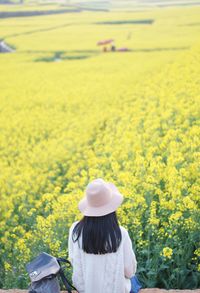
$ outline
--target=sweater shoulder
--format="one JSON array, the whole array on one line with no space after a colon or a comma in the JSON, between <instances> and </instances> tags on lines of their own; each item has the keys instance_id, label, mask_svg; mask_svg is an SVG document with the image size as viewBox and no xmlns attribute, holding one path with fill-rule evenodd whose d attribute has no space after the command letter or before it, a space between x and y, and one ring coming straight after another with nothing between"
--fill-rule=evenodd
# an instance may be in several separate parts
<instances>
[{"instance_id":1,"label":"sweater shoulder","mask_svg":"<svg viewBox=\"0 0 200 293\"><path fill-rule=\"evenodd\" d=\"M126 233L128 230L123 226L119 225L119 226L124 233Z\"/></svg>"},{"instance_id":2,"label":"sweater shoulder","mask_svg":"<svg viewBox=\"0 0 200 293\"><path fill-rule=\"evenodd\" d=\"M74 228L79 221L76 221L72 223L69 230L72 234Z\"/></svg>"},{"instance_id":3,"label":"sweater shoulder","mask_svg":"<svg viewBox=\"0 0 200 293\"><path fill-rule=\"evenodd\" d=\"M71 226L75 226L79 221L78 220L74 222L73 222Z\"/></svg>"},{"instance_id":4,"label":"sweater shoulder","mask_svg":"<svg viewBox=\"0 0 200 293\"><path fill-rule=\"evenodd\" d=\"M122 234L124 238L127 236L128 232L128 230L124 227L120 225L119 227L120 227Z\"/></svg>"}]
</instances>

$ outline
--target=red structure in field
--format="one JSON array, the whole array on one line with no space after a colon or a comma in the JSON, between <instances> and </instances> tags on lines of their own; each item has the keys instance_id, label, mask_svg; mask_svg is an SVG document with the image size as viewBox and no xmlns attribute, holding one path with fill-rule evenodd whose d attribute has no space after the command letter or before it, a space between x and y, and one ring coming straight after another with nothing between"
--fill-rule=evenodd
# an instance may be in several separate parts
<instances>
[{"instance_id":1,"label":"red structure in field","mask_svg":"<svg viewBox=\"0 0 200 293\"><path fill-rule=\"evenodd\" d=\"M125 47L120 48L116 49L116 47L114 43L114 39L104 39L106 40L102 40L97 42L97 46L102 46L102 50L103 52L112 51L124 52L129 51L129 49Z\"/></svg>"},{"instance_id":2,"label":"red structure in field","mask_svg":"<svg viewBox=\"0 0 200 293\"><path fill-rule=\"evenodd\" d=\"M114 39L105 39L107 40L102 40L97 42L98 47L99 46L102 46L104 52L109 51L115 51Z\"/></svg>"}]
</instances>

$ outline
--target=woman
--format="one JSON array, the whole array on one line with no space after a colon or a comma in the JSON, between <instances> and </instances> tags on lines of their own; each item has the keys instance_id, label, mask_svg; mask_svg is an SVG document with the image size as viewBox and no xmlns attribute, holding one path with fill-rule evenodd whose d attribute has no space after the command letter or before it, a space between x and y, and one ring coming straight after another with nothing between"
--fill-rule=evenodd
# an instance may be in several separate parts
<instances>
[{"instance_id":1,"label":"woman","mask_svg":"<svg viewBox=\"0 0 200 293\"><path fill-rule=\"evenodd\" d=\"M81 221L77 221L72 224L69 231L68 246L69 259L73 267L73 271L72 278L73 284L80 293L124 293L135 292L133 286L137 265L135 254L132 247L132 243L127 230L123 226L119 226L115 210L121 205L124 196L119 192L117 188L113 183L104 181L101 177L89 183L86 188L85 197L79 202L78 207L84 216Z\"/></svg>"}]
</instances>

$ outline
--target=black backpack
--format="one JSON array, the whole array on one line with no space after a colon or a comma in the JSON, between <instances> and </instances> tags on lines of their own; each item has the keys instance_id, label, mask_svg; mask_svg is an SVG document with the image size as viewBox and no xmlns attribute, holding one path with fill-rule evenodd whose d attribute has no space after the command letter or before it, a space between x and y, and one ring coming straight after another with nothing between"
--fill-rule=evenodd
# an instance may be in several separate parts
<instances>
[{"instance_id":1,"label":"black backpack","mask_svg":"<svg viewBox=\"0 0 200 293\"><path fill-rule=\"evenodd\" d=\"M60 286L58 278L58 276L60 276L65 287L68 292L71 293L73 289L74 290L78 292L76 288L69 282L65 276L63 268L61 265L62 261L63 262L70 265L71 267L71 263L66 259L62 258L57 258L48 254L44 252L42 252L33 260L26 265L26 269L28 273L31 280L31 284L30 284L28 289L28 293L60 293Z\"/></svg>"}]
</instances>

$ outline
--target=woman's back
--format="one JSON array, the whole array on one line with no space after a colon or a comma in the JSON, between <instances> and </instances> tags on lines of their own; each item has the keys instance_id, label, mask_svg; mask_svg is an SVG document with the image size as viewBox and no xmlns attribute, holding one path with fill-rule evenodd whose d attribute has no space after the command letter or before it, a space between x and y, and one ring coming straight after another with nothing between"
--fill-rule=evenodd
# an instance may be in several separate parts
<instances>
[{"instance_id":1,"label":"woman's back","mask_svg":"<svg viewBox=\"0 0 200 293\"><path fill-rule=\"evenodd\" d=\"M130 278L134 275L136 271L137 265L135 254L132 247L132 243L127 230L123 226L119 226L120 228L122 237L121 242L116 252L101 254L86 253L82 248L82 233L81 233L79 241L74 242L72 239L72 233L74 228L78 222L78 220L71 225L69 232L68 244L69 260L71 261L73 268L72 280L74 285L80 293L129 293L131 289L131 283Z\"/></svg>"}]
</instances>

